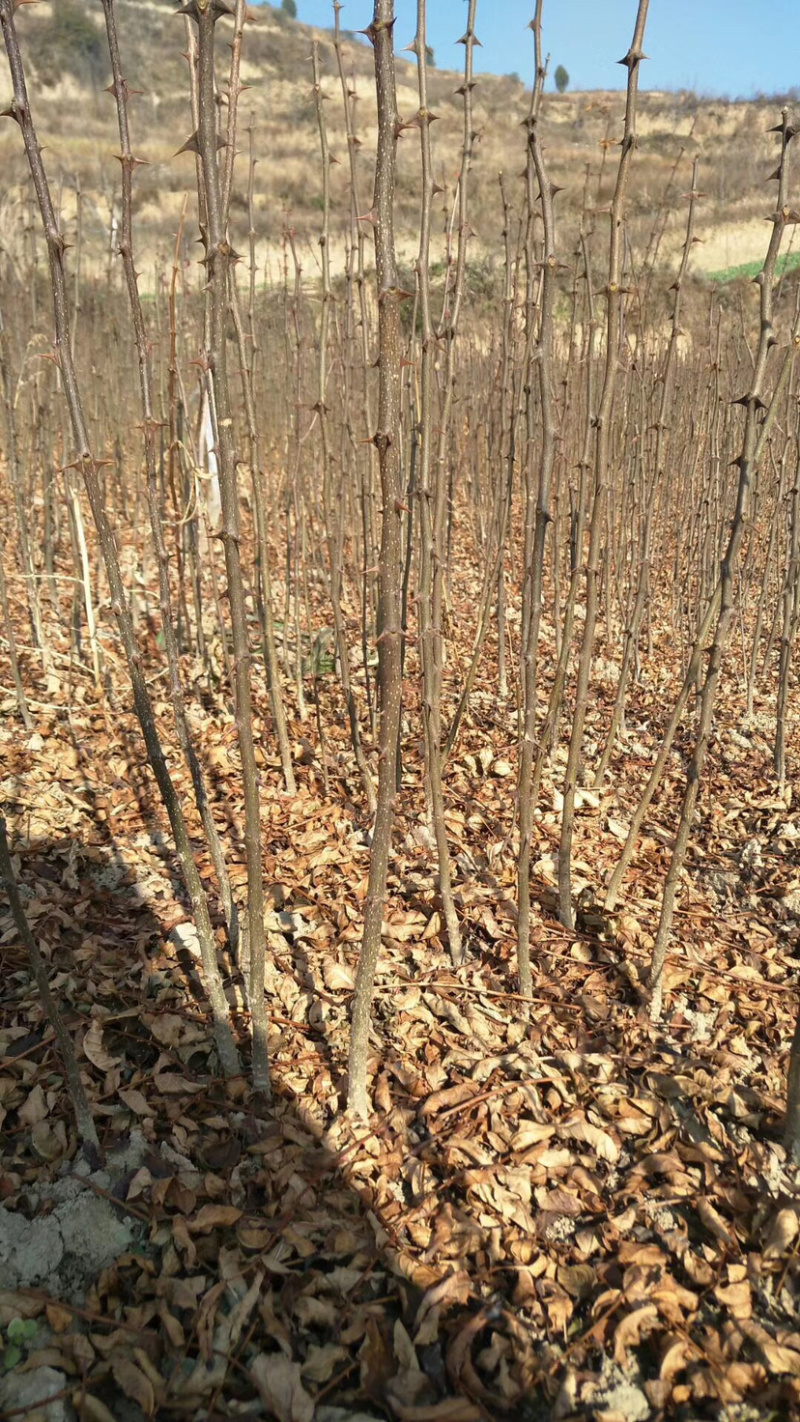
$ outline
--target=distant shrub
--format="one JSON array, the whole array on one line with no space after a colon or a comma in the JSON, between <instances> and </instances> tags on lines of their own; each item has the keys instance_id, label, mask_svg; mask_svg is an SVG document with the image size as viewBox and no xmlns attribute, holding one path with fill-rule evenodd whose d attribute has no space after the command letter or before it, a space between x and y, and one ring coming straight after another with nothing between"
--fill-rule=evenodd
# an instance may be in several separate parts
<instances>
[{"instance_id":1,"label":"distant shrub","mask_svg":"<svg viewBox=\"0 0 800 1422\"><path fill-rule=\"evenodd\" d=\"M281 7L282 11L291 19L297 19L297 7L296 0L282 0Z\"/></svg>"},{"instance_id":2,"label":"distant shrub","mask_svg":"<svg viewBox=\"0 0 800 1422\"><path fill-rule=\"evenodd\" d=\"M569 84L569 73L563 65L559 64L554 73L554 81L559 94L563 94L566 90Z\"/></svg>"},{"instance_id":3,"label":"distant shrub","mask_svg":"<svg viewBox=\"0 0 800 1422\"><path fill-rule=\"evenodd\" d=\"M65 72L95 87L106 77L108 65L105 47L100 31L88 17L83 7L74 0L54 0L52 16L41 37L37 55L41 77L45 83L55 83Z\"/></svg>"}]
</instances>

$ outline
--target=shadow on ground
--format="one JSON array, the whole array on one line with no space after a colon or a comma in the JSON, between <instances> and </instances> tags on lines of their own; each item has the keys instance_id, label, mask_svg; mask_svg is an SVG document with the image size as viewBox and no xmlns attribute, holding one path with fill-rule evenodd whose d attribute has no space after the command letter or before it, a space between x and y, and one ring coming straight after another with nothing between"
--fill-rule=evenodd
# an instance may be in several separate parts
<instances>
[{"instance_id":1,"label":"shadow on ground","mask_svg":"<svg viewBox=\"0 0 800 1422\"><path fill-rule=\"evenodd\" d=\"M271 939L274 1100L268 1108L250 1097L246 1080L220 1081L195 961L181 944L169 861L153 832L132 863L101 817L92 840L19 838L19 876L28 912L79 1053L105 1153L102 1169L91 1174L78 1157L59 1065L10 918L3 918L4 987L0 1043L0 1347L3 1416L105 1422L109 1419L273 1417L282 1422L475 1422L496 1417L625 1420L687 1415L673 1399L682 1386L701 1417L725 1416L725 1377L749 1397L747 1418L790 1415L798 1392L790 1368L765 1365L771 1347L791 1351L797 1258L763 1264L776 1201L788 1209L790 1185L779 1181L765 1211L760 1172L775 1171L774 1120L753 1094L716 1113L695 1089L713 1067L700 1047L681 1053L644 1041L626 1007L577 1052L574 1003L551 997L553 978L542 978L527 1028L476 995L468 970L378 980L373 1118L368 1127L355 1128L342 1117L347 1018L346 983L320 992L319 950L292 904ZM773 1291L772 1333L742 1317L742 1281L756 1299L756 1277ZM241 1003L241 987L230 974L230 1000ZM246 1055L245 1022L236 1026Z\"/></svg>"}]
</instances>

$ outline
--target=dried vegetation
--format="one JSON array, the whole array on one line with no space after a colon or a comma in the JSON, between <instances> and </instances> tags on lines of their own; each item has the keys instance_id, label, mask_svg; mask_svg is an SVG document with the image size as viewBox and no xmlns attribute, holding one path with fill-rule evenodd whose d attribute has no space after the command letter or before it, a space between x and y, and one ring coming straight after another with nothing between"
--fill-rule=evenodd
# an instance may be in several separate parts
<instances>
[{"instance_id":1,"label":"dried vegetation","mask_svg":"<svg viewBox=\"0 0 800 1422\"><path fill-rule=\"evenodd\" d=\"M86 1419L277 1417L278 1422L786 1419L800 1414L799 1058L787 1076L800 960L800 819L792 788L799 752L793 664L800 570L799 278L785 258L798 222L791 113L637 92L646 4L639 4L623 95L545 95L537 4L533 90L471 71L476 4L469 4L463 77L428 68L421 2L414 62L393 59L390 0L377 0L367 45L218 0L184 9L103 0L107 34L77 0L29 11L0 0L11 114L2 138L0 725L0 868L10 907L0 922L4 991L0 1041L0 1404L8 1416ZM757 280L720 288L696 276L759 256ZM78 43L90 70L67 80L58 59ZM758 245L719 245L757 222Z\"/></svg>"}]
</instances>

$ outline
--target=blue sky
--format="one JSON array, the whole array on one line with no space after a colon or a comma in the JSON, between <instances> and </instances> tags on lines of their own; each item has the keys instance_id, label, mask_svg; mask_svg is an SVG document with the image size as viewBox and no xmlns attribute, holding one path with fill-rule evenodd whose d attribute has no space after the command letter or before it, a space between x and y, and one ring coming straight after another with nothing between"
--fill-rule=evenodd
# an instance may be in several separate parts
<instances>
[{"instance_id":1,"label":"blue sky","mask_svg":"<svg viewBox=\"0 0 800 1422\"><path fill-rule=\"evenodd\" d=\"M797 0L651 0L645 47L652 60L643 67L642 82L645 87L673 89L690 88L703 94L751 97L756 93L781 93L800 83L800 5ZM621 88L625 72L614 63L627 49L635 20L636 0L545 0L543 12L543 44L551 56L551 72L562 63L570 73L571 89ZM532 61L531 34L526 28L534 10L533 0L478 0L476 29L483 46L476 54L476 68L502 74L516 72L528 84ZM428 40L441 67L458 68L463 61L463 48L454 43L464 31L466 0L428 0ZM332 25L332 0L297 0L299 19L315 25ZM398 49L403 48L414 36L416 0L396 0ZM342 27L360 30L368 23L372 12L371 0L347 0L341 14Z\"/></svg>"}]
</instances>

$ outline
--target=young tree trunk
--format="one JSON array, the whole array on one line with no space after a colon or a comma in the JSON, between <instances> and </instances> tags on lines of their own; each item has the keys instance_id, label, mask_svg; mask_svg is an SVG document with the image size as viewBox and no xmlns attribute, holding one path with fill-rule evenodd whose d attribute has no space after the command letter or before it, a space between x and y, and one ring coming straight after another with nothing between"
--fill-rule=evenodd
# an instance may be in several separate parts
<instances>
[{"instance_id":1,"label":"young tree trunk","mask_svg":"<svg viewBox=\"0 0 800 1422\"><path fill-rule=\"evenodd\" d=\"M667 725L650 775L638 802L619 859L609 880L605 895L605 908L612 911L619 899L623 880L628 867L649 806L661 782L671 747L692 690L698 682L708 639L719 613L722 588L719 580L710 596L696 631L683 682ZM770 435L777 411L777 398L788 382L794 351L793 345L787 352L775 389L775 395L760 428L753 460L754 466L758 464Z\"/></svg>"},{"instance_id":2,"label":"young tree trunk","mask_svg":"<svg viewBox=\"0 0 800 1422\"><path fill-rule=\"evenodd\" d=\"M764 621L770 599L772 576L775 562L774 555L782 515L788 465L791 453L796 452L796 443L787 438L782 459L778 468L778 479L776 487L762 577L747 669L747 702L746 719L748 723L752 722L754 711L754 702L758 676L758 665Z\"/></svg>"},{"instance_id":3,"label":"young tree trunk","mask_svg":"<svg viewBox=\"0 0 800 1422\"><path fill-rule=\"evenodd\" d=\"M680 266L674 286L674 296L670 336L661 379L662 386L656 434L655 468L646 490L640 555L638 560L636 593L632 611L624 636L622 661L612 717L605 744L594 778L595 789L602 788L615 743L623 723L627 685L636 652L643 617L650 591L651 552L653 525L657 496L662 486L666 471L669 423L667 418L673 394L678 337L680 333L681 297L694 238L695 207L699 196L697 181L699 162L694 160L686 233Z\"/></svg>"},{"instance_id":4,"label":"young tree trunk","mask_svg":"<svg viewBox=\"0 0 800 1422\"><path fill-rule=\"evenodd\" d=\"M264 503L260 440L253 381L256 350L254 324L251 319L251 357L247 359L244 328L240 310L235 268L231 265L229 294L231 311L236 337L247 426L258 562L256 595L270 703L286 792L290 795L297 793L277 656L267 521ZM222 188L222 206L224 214L229 212L236 147L238 100L242 87L239 80L243 32L247 11L245 0L236 0L234 30L228 92L228 120ZM251 313L254 305L255 243L253 192L254 160L252 156L252 126L250 132L251 155L248 182L248 204L250 253Z\"/></svg>"},{"instance_id":5,"label":"young tree trunk","mask_svg":"<svg viewBox=\"0 0 800 1422\"><path fill-rule=\"evenodd\" d=\"M636 143L635 125L639 70L644 55L642 47L649 0L639 0L635 29L630 49L622 61L629 71L622 148L610 214L610 234L607 287L606 355L603 388L597 413L594 473L594 493L585 576L586 599L584 628L579 658L576 696L564 782L564 800L558 861L559 917L568 930L574 926L571 886L571 863L576 789L582 750L599 601L600 556L606 521L605 512L608 486L611 428L617 373L623 296L622 285L622 267L624 207L629 172Z\"/></svg>"},{"instance_id":6,"label":"young tree trunk","mask_svg":"<svg viewBox=\"0 0 800 1422\"><path fill-rule=\"evenodd\" d=\"M132 154L127 109L129 89L123 74L117 33L115 0L103 0L121 147L120 158L122 170L121 199L121 233L118 249L123 263L136 345L143 424L147 503L158 574L160 606L171 701L178 740L189 770L195 799L218 882L231 949L235 956L238 948L238 917L219 834L209 802L202 772L189 731L180 670L179 650L173 617L168 554L164 537L158 486L156 451L156 433L159 427L153 411L150 349L134 263L133 234L132 179L137 161Z\"/></svg>"},{"instance_id":7,"label":"young tree trunk","mask_svg":"<svg viewBox=\"0 0 800 1422\"><path fill-rule=\"evenodd\" d=\"M779 186L771 236L760 279L760 331L750 389L740 402L745 408L745 426L738 463L739 473L735 510L718 577L718 613L706 672L702 683L696 740L689 764L675 843L664 889L659 924L652 955L649 983L651 1020L660 1019L663 996L663 972L681 873L686 855L710 737L713 711L724 657L731 629L734 606L734 580L740 546L750 509L750 491L759 449L763 444L764 422L759 429L759 413L764 407L764 383L768 356L775 343L773 324L773 282L777 258L788 214L788 145L795 132L784 109L781 124L781 156L776 174ZM800 331L800 319L795 322L790 352L795 352ZM779 381L769 406L775 410L782 387Z\"/></svg>"},{"instance_id":8,"label":"young tree trunk","mask_svg":"<svg viewBox=\"0 0 800 1422\"><path fill-rule=\"evenodd\" d=\"M268 1029L265 999L265 931L258 778L253 737L250 675L251 663L244 585L241 563L237 459L227 367L227 339L228 297L232 251L226 230L227 220L218 156L214 68L215 25L221 14L230 13L229 0L189 0L188 13L197 25L198 51L198 128L195 138L202 169L206 224L202 232L208 278L207 380L214 423L214 438L218 456L222 523L220 537L224 547L233 649L236 728L242 767L248 896L249 1004L251 1019L254 1088L268 1099L271 1093L268 1053Z\"/></svg>"},{"instance_id":9,"label":"young tree trunk","mask_svg":"<svg viewBox=\"0 0 800 1422\"><path fill-rule=\"evenodd\" d=\"M786 775L786 722L790 687L789 683L793 648L800 605L800 463L795 445L795 470L790 497L787 562L781 598L781 630L779 672L773 764L779 783L783 787ZM764 577L767 581L769 570L767 566Z\"/></svg>"},{"instance_id":10,"label":"young tree trunk","mask_svg":"<svg viewBox=\"0 0 800 1422\"><path fill-rule=\"evenodd\" d=\"M354 998L349 1059L348 1109L363 1119L369 1115L367 1077L370 1020L374 979L381 942L381 927L391 847L395 802L395 756L399 731L402 690L401 645L402 535L402 492L400 457L401 331L400 305L403 295L399 287L394 240L394 199L398 126L393 49L394 15L393 0L375 0L373 19L367 32L373 46L378 110L378 131L374 199L374 229L379 321L379 378L378 427L373 438L378 452L382 500L379 588L379 682L381 698L379 732L379 782L361 950Z\"/></svg>"},{"instance_id":11,"label":"young tree trunk","mask_svg":"<svg viewBox=\"0 0 800 1422\"><path fill-rule=\"evenodd\" d=\"M6 456L16 517L19 556L35 647L41 649L45 671L49 667L50 653L42 621L38 581L31 547L30 532L20 464L14 401L12 394L7 352L8 336L1 308L0 310L0 391L4 408L7 440Z\"/></svg>"},{"instance_id":12,"label":"young tree trunk","mask_svg":"<svg viewBox=\"0 0 800 1422\"><path fill-rule=\"evenodd\" d=\"M331 307L334 300L330 275L330 156L323 107L323 96L320 79L318 47L315 43L312 53L315 104L320 142L322 175L322 229L319 237L322 270L321 311L318 344L318 381L316 411L320 434L325 535L328 549L329 585L341 684L347 710L352 747L361 778L369 811L374 813L376 802L374 787L363 749L357 704L350 673L349 649L342 605L343 591L342 547L344 513L342 491L334 491L328 431L327 389Z\"/></svg>"},{"instance_id":13,"label":"young tree trunk","mask_svg":"<svg viewBox=\"0 0 800 1422\"><path fill-rule=\"evenodd\" d=\"M8 645L8 651L18 708L25 731L30 732L34 727L27 702L20 670L15 636L11 612L8 600L4 563L0 553L0 610L2 614L6 640Z\"/></svg>"},{"instance_id":14,"label":"young tree trunk","mask_svg":"<svg viewBox=\"0 0 800 1422\"><path fill-rule=\"evenodd\" d=\"M81 470L97 531L115 614L129 670L135 710L140 723L149 760L170 820L181 868L195 918L220 1061L226 1076L239 1074L239 1058L231 1030L228 1007L217 962L214 938L206 898L199 876L181 807L163 752L127 602L114 537L102 497L97 461L92 453L81 395L70 347L70 331L64 255L65 245L57 224L49 186L31 114L14 16L14 0L0 0L0 21L13 83L12 115L20 127L40 211L48 253L55 322L55 344L77 453L74 463Z\"/></svg>"},{"instance_id":15,"label":"young tree trunk","mask_svg":"<svg viewBox=\"0 0 800 1422\"><path fill-rule=\"evenodd\" d=\"M460 925L453 895L451 860L445 816L442 770L442 736L443 617L444 537L446 498L445 457L454 375L453 366L456 325L463 286L466 239L466 199L472 124L470 109L466 108L465 139L459 194L460 203L459 244L451 311L448 316L445 398L434 448L434 371L435 349L429 274L430 233L434 186L430 131L433 118L428 102L425 0L418 0L415 51L417 55L422 187L422 200L417 275L421 330L418 478L420 521L420 553L418 583L420 656L422 668L422 702L427 782L439 873L439 886L452 962L458 966L462 957ZM472 53L476 0L470 0L465 38L466 68L463 92L465 105L471 105L472 79Z\"/></svg>"},{"instance_id":16,"label":"young tree trunk","mask_svg":"<svg viewBox=\"0 0 800 1422\"><path fill-rule=\"evenodd\" d=\"M536 729L538 655L541 624L546 534L551 517L550 500L557 430L556 425L553 359L553 314L556 291L556 259L553 189L545 164L540 127L542 93L546 74L541 48L541 0L537 0L532 26L534 38L535 79L528 122L528 188L530 240L527 263L533 268L532 233L533 228L534 176L538 187L543 229L538 335L533 357L537 375L542 434L535 502L530 466L528 470L528 512L525 522L531 525L529 561L524 570L525 590L523 617L524 638L520 678L523 694L523 721L518 780L518 808L520 839L518 877L518 965L520 992L528 998L532 991L530 956L530 872L534 805L531 789ZM533 383L533 370L525 379Z\"/></svg>"},{"instance_id":17,"label":"young tree trunk","mask_svg":"<svg viewBox=\"0 0 800 1422\"><path fill-rule=\"evenodd\" d=\"M264 657L270 702L286 792L290 795L297 793L277 655L267 520L263 491L263 472L261 464L261 449L251 369L247 361L245 335L233 271L231 277L231 312L236 334L247 426L258 558L258 600Z\"/></svg>"},{"instance_id":18,"label":"young tree trunk","mask_svg":"<svg viewBox=\"0 0 800 1422\"><path fill-rule=\"evenodd\" d=\"M787 1103L784 1136L784 1143L791 1162L796 1165L800 1165L800 1010L799 1008L791 1047L788 1074Z\"/></svg>"},{"instance_id":19,"label":"young tree trunk","mask_svg":"<svg viewBox=\"0 0 800 1422\"><path fill-rule=\"evenodd\" d=\"M360 464L358 486L361 532L361 556L360 579L362 623L361 628L361 651L370 734L375 735L375 711L369 650L371 631L375 618L375 572L377 561L374 532L373 507L374 468L377 452L371 440L355 441L355 430L361 428L373 432L373 400L370 350L371 324L369 316L365 270L366 225L361 208L357 156L360 144L355 125L355 108L358 97L353 76L349 82L345 75L340 16L342 4L334 0L334 45L341 90L350 179L348 285L348 321L351 332L351 345L355 346L358 332L360 388L358 392L360 403L356 419L348 420L348 436L355 445L354 453Z\"/></svg>"}]
</instances>

